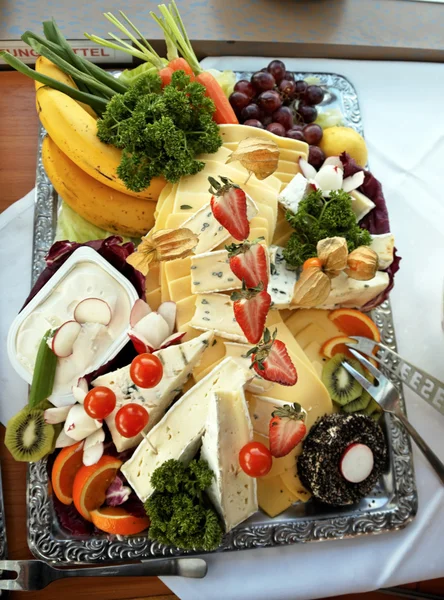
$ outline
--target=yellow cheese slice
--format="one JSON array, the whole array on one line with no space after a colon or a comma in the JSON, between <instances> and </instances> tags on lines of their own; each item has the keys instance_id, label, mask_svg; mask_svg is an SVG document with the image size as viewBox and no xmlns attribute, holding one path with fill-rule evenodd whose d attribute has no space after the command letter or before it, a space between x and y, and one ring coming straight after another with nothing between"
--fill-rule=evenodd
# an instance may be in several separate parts
<instances>
[{"instance_id":1,"label":"yellow cheese slice","mask_svg":"<svg viewBox=\"0 0 444 600\"><path fill-rule=\"evenodd\" d=\"M295 153L296 160L284 160L281 158L278 162L278 166L274 174L274 176L279 178L278 173L290 175L295 176L296 174L301 172L299 165L299 157L305 158L305 153Z\"/></svg>"},{"instance_id":2,"label":"yellow cheese slice","mask_svg":"<svg viewBox=\"0 0 444 600\"><path fill-rule=\"evenodd\" d=\"M285 247L287 242L294 230L292 228L285 218L277 221L276 227L273 238L273 244L278 245ZM277 244L277 240L284 242Z\"/></svg>"},{"instance_id":3,"label":"yellow cheese slice","mask_svg":"<svg viewBox=\"0 0 444 600\"><path fill-rule=\"evenodd\" d=\"M222 145L217 151L216 153L212 153L202 154L197 157L197 159L205 162L210 160L222 163L226 163L227 158L228 159L232 152L231 150Z\"/></svg>"},{"instance_id":4,"label":"yellow cheese slice","mask_svg":"<svg viewBox=\"0 0 444 600\"><path fill-rule=\"evenodd\" d=\"M308 501L312 495L304 488L296 472L296 468L293 469L285 471L280 475L282 482L289 491L292 494L297 497L304 502Z\"/></svg>"},{"instance_id":5,"label":"yellow cheese slice","mask_svg":"<svg viewBox=\"0 0 444 600\"><path fill-rule=\"evenodd\" d=\"M325 338L325 332L319 325L314 322L312 322L294 336L296 340L303 350L312 342L315 341L320 345L324 344Z\"/></svg>"},{"instance_id":6,"label":"yellow cheese slice","mask_svg":"<svg viewBox=\"0 0 444 600\"><path fill-rule=\"evenodd\" d=\"M170 192L159 204L160 200L158 202L156 215L156 219L154 228L156 231L166 228L166 222L168 215L172 212L174 205L175 198L177 191L177 183L173 187L170 183L171 187Z\"/></svg>"},{"instance_id":7,"label":"yellow cheese slice","mask_svg":"<svg viewBox=\"0 0 444 600\"><path fill-rule=\"evenodd\" d=\"M250 222L250 233L247 240L252 240L262 237L255 234L259 229L264 231L265 244L270 245L272 235L269 229L269 222L265 218L258 215L254 217ZM222 249L226 247L224 246L234 243L239 245L239 241L232 237L230 237L225 241L217 248Z\"/></svg>"},{"instance_id":8,"label":"yellow cheese slice","mask_svg":"<svg viewBox=\"0 0 444 600\"><path fill-rule=\"evenodd\" d=\"M156 208L154 214L155 219L159 218L158 217L159 212L161 209L165 201L168 197L173 189L173 188L175 184L169 183L167 183L165 187L162 190L160 194L156 204Z\"/></svg>"},{"instance_id":9,"label":"yellow cheese slice","mask_svg":"<svg viewBox=\"0 0 444 600\"><path fill-rule=\"evenodd\" d=\"M166 277L168 281L170 281L184 277L190 275L191 261L191 257L187 257L166 262L165 267Z\"/></svg>"},{"instance_id":10,"label":"yellow cheese slice","mask_svg":"<svg viewBox=\"0 0 444 600\"><path fill-rule=\"evenodd\" d=\"M281 317L284 322L286 322L288 318L289 318L293 315L294 311L295 310L287 309L281 309L279 312Z\"/></svg>"},{"instance_id":11,"label":"yellow cheese slice","mask_svg":"<svg viewBox=\"0 0 444 600\"><path fill-rule=\"evenodd\" d=\"M166 226L167 229L177 229L181 227L182 227L183 223L189 218L190 214L182 213L175 213L171 214L167 217Z\"/></svg>"},{"instance_id":12,"label":"yellow cheese slice","mask_svg":"<svg viewBox=\"0 0 444 600\"><path fill-rule=\"evenodd\" d=\"M186 275L188 276L173 280L167 280L168 287L170 300L177 303L181 300L188 298L191 294L191 275Z\"/></svg>"},{"instance_id":13,"label":"yellow cheese slice","mask_svg":"<svg viewBox=\"0 0 444 600\"><path fill-rule=\"evenodd\" d=\"M163 262L161 263L160 264L160 280L161 294L162 302L168 301L172 300L171 299L169 295L168 282L166 275L165 263Z\"/></svg>"},{"instance_id":14,"label":"yellow cheese slice","mask_svg":"<svg viewBox=\"0 0 444 600\"><path fill-rule=\"evenodd\" d=\"M291 506L294 502L298 501L298 497L293 494L283 483L280 476L276 476L276 477L264 479L265 478L257 478L258 503L260 508L271 517L277 516Z\"/></svg>"},{"instance_id":15,"label":"yellow cheese slice","mask_svg":"<svg viewBox=\"0 0 444 600\"><path fill-rule=\"evenodd\" d=\"M295 174L284 171L277 171L276 170L275 175L282 183L287 184L294 178Z\"/></svg>"},{"instance_id":16,"label":"yellow cheese slice","mask_svg":"<svg viewBox=\"0 0 444 600\"><path fill-rule=\"evenodd\" d=\"M280 148L284 148L304 153L308 155L308 146L305 142L275 135L266 130L243 125L237 125L228 124L224 125L221 125L219 130L224 143L231 142L238 142L248 137L253 137L271 140L275 142Z\"/></svg>"},{"instance_id":17,"label":"yellow cheese slice","mask_svg":"<svg viewBox=\"0 0 444 600\"><path fill-rule=\"evenodd\" d=\"M190 296L176 303L176 326L178 331L188 331L188 325L192 318L194 314L195 310L195 295L190 295Z\"/></svg>"},{"instance_id":18,"label":"yellow cheese slice","mask_svg":"<svg viewBox=\"0 0 444 600\"><path fill-rule=\"evenodd\" d=\"M278 192L280 188L280 181L273 175L270 176L263 180L258 180L254 174L250 176L249 172L237 161L227 164L223 164L212 161L207 161L206 168L214 170L216 172L216 176L221 175L228 177L235 183L247 192L248 183L265 187L266 187ZM222 167L224 172L220 172ZM245 183L248 178L248 182L246 185Z\"/></svg>"},{"instance_id":19,"label":"yellow cheese slice","mask_svg":"<svg viewBox=\"0 0 444 600\"><path fill-rule=\"evenodd\" d=\"M150 265L150 268L145 281L145 286L146 294L160 287L160 263L155 263Z\"/></svg>"},{"instance_id":20,"label":"yellow cheese slice","mask_svg":"<svg viewBox=\"0 0 444 600\"><path fill-rule=\"evenodd\" d=\"M272 467L269 473L261 478L263 479L271 479L286 472L288 470L296 471L296 466L297 456L302 452L302 445L300 444L290 452L290 453L283 457L277 458L273 457ZM257 432L254 428L255 426L254 413L250 407L250 401L251 395L247 394L250 416L252 422L254 434L254 441L262 443L269 449L269 440L268 436ZM275 409L271 406L271 411ZM270 413L269 420L272 418Z\"/></svg>"},{"instance_id":21,"label":"yellow cheese slice","mask_svg":"<svg viewBox=\"0 0 444 600\"><path fill-rule=\"evenodd\" d=\"M315 324L325 332L326 337L324 341L343 334L341 332L336 326L328 317L331 311L318 309L300 309L292 311L292 315L286 320L286 324L294 337L310 324Z\"/></svg>"},{"instance_id":22,"label":"yellow cheese slice","mask_svg":"<svg viewBox=\"0 0 444 600\"><path fill-rule=\"evenodd\" d=\"M322 363L324 359L325 360L321 354L321 344L316 341L311 341L308 345L304 347L304 352L309 360L310 360L316 372L319 377L323 367Z\"/></svg>"},{"instance_id":23,"label":"yellow cheese slice","mask_svg":"<svg viewBox=\"0 0 444 600\"><path fill-rule=\"evenodd\" d=\"M161 289L159 286L158 288L154 289L147 293L146 294L146 301L150 307L153 311L156 311L162 302Z\"/></svg>"},{"instance_id":24,"label":"yellow cheese slice","mask_svg":"<svg viewBox=\"0 0 444 600\"><path fill-rule=\"evenodd\" d=\"M280 160L284 160L286 161L298 163L300 157L307 159L308 153L304 150L298 151L284 148L280 147ZM238 142L224 142L223 147L230 151L230 153L235 151L238 147Z\"/></svg>"}]
</instances>

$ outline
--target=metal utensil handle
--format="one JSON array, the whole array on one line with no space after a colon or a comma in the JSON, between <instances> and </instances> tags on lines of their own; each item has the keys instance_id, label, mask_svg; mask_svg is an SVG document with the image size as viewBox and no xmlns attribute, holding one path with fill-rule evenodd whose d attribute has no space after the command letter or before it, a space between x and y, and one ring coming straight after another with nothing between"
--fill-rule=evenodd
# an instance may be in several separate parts
<instances>
[{"instance_id":1,"label":"metal utensil handle","mask_svg":"<svg viewBox=\"0 0 444 600\"><path fill-rule=\"evenodd\" d=\"M399 410L394 413L404 426L407 431L429 462L439 477L442 483L444 484L444 465L417 431L411 424L402 412Z\"/></svg>"},{"instance_id":2,"label":"metal utensil handle","mask_svg":"<svg viewBox=\"0 0 444 600\"><path fill-rule=\"evenodd\" d=\"M60 578L71 577L117 577L140 576L164 576L168 575L173 576L177 575L187 577L200 578L205 576L207 569L206 562L202 559L196 558L173 558L169 559L152 560L133 564L99 567L90 567L75 569L53 569Z\"/></svg>"},{"instance_id":3,"label":"metal utensil handle","mask_svg":"<svg viewBox=\"0 0 444 600\"><path fill-rule=\"evenodd\" d=\"M424 400L444 416L444 384L437 379L404 359L395 352L382 344L378 344L379 348L378 354L378 358L381 362L381 366L384 366Z\"/></svg>"}]
</instances>

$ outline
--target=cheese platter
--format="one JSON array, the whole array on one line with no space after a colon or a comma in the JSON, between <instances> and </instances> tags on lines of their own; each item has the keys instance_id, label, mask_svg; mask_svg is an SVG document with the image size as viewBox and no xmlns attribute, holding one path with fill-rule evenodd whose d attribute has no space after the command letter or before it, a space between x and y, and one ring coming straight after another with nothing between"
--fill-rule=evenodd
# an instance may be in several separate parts
<instances>
[{"instance_id":1,"label":"cheese platter","mask_svg":"<svg viewBox=\"0 0 444 600\"><path fill-rule=\"evenodd\" d=\"M126 72L99 76L114 92L111 100L89 98L101 142L70 138L69 149L48 114L51 98L42 98L36 190L32 293L10 330L8 351L13 365L31 384L30 402L8 425L7 446L17 459L28 461L28 543L35 556L50 562L83 564L207 552L218 552L383 533L405 527L416 515L417 497L409 438L396 421L381 415L363 388L346 377L343 361L356 365L347 349L354 335L363 335L397 349L388 293L399 265L381 186L369 170L357 95L351 83L340 75L324 73L288 73L281 61L272 61L259 72L223 72L232 81L227 90L212 97L214 106L203 100L201 71L183 37L176 42L181 54L177 77L154 64L156 74L138 67L133 81ZM121 165L111 168L119 145L112 123L132 101L131 121L143 92L151 102L193 102L206 133L193 162L152 159L148 171L132 160L137 152L149 153L148 147L123 150ZM40 424L39 450L19 447L20 433L32 422ZM104 165L94 171L84 149L98 143ZM160 6L162 29L177 9ZM93 277L88 255L97 253L101 267ZM55 65L41 64L36 70L53 77ZM70 119L87 95L76 95ZM115 282L125 279L129 301ZM166 156L177 151L162 137ZM75 277L76 256L84 277ZM166 35L182 37L181 31L169 28ZM216 105L213 120L202 115ZM69 187L76 172L78 188ZM401 392L401 381L391 376Z\"/></svg>"}]
</instances>

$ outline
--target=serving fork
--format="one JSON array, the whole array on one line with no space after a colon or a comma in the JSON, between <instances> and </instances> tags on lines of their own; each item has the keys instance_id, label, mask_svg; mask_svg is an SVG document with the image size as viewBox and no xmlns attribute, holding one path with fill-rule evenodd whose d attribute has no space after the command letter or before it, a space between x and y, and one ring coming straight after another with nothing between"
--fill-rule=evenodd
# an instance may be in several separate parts
<instances>
[{"instance_id":1,"label":"serving fork","mask_svg":"<svg viewBox=\"0 0 444 600\"><path fill-rule=\"evenodd\" d=\"M357 360L375 377L375 381L372 383L364 376L348 363L344 361L342 365L361 385L379 405L383 411L395 416L401 423L427 459L444 485L444 465L417 431L411 424L401 409L399 392L389 379L384 376L371 362L354 349L358 346L349 343L348 346L350 351Z\"/></svg>"},{"instance_id":2,"label":"serving fork","mask_svg":"<svg viewBox=\"0 0 444 600\"><path fill-rule=\"evenodd\" d=\"M207 567L205 560L198 558L172 558L168 559L158 559L144 561L137 563L102 567L98 566L83 568L56 568L40 560L30 560L16 561L10 560L0 561L0 583L0 590L26 591L43 589L54 581L69 577L117 577L140 576L178 576L194 578L202 578L206 575ZM7 578L7 572L13 572L12 578Z\"/></svg>"}]
</instances>

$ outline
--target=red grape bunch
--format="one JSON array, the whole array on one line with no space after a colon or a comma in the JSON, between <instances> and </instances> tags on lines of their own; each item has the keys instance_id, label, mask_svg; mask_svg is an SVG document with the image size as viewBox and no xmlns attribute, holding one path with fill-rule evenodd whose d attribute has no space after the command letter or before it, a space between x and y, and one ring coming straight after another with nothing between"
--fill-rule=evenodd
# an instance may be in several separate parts
<instances>
[{"instance_id":1,"label":"red grape bunch","mask_svg":"<svg viewBox=\"0 0 444 600\"><path fill-rule=\"evenodd\" d=\"M309 162L318 169L326 158L318 146L323 136L322 128L315 122L318 112L316 106L324 100L324 91L320 86L307 84L304 80L295 81L294 75L286 70L285 64L278 60L273 60L267 67L253 74L250 80L241 80L236 83L229 100L238 118L240 123L267 130L277 135L303 141L309 144Z\"/></svg>"}]
</instances>

